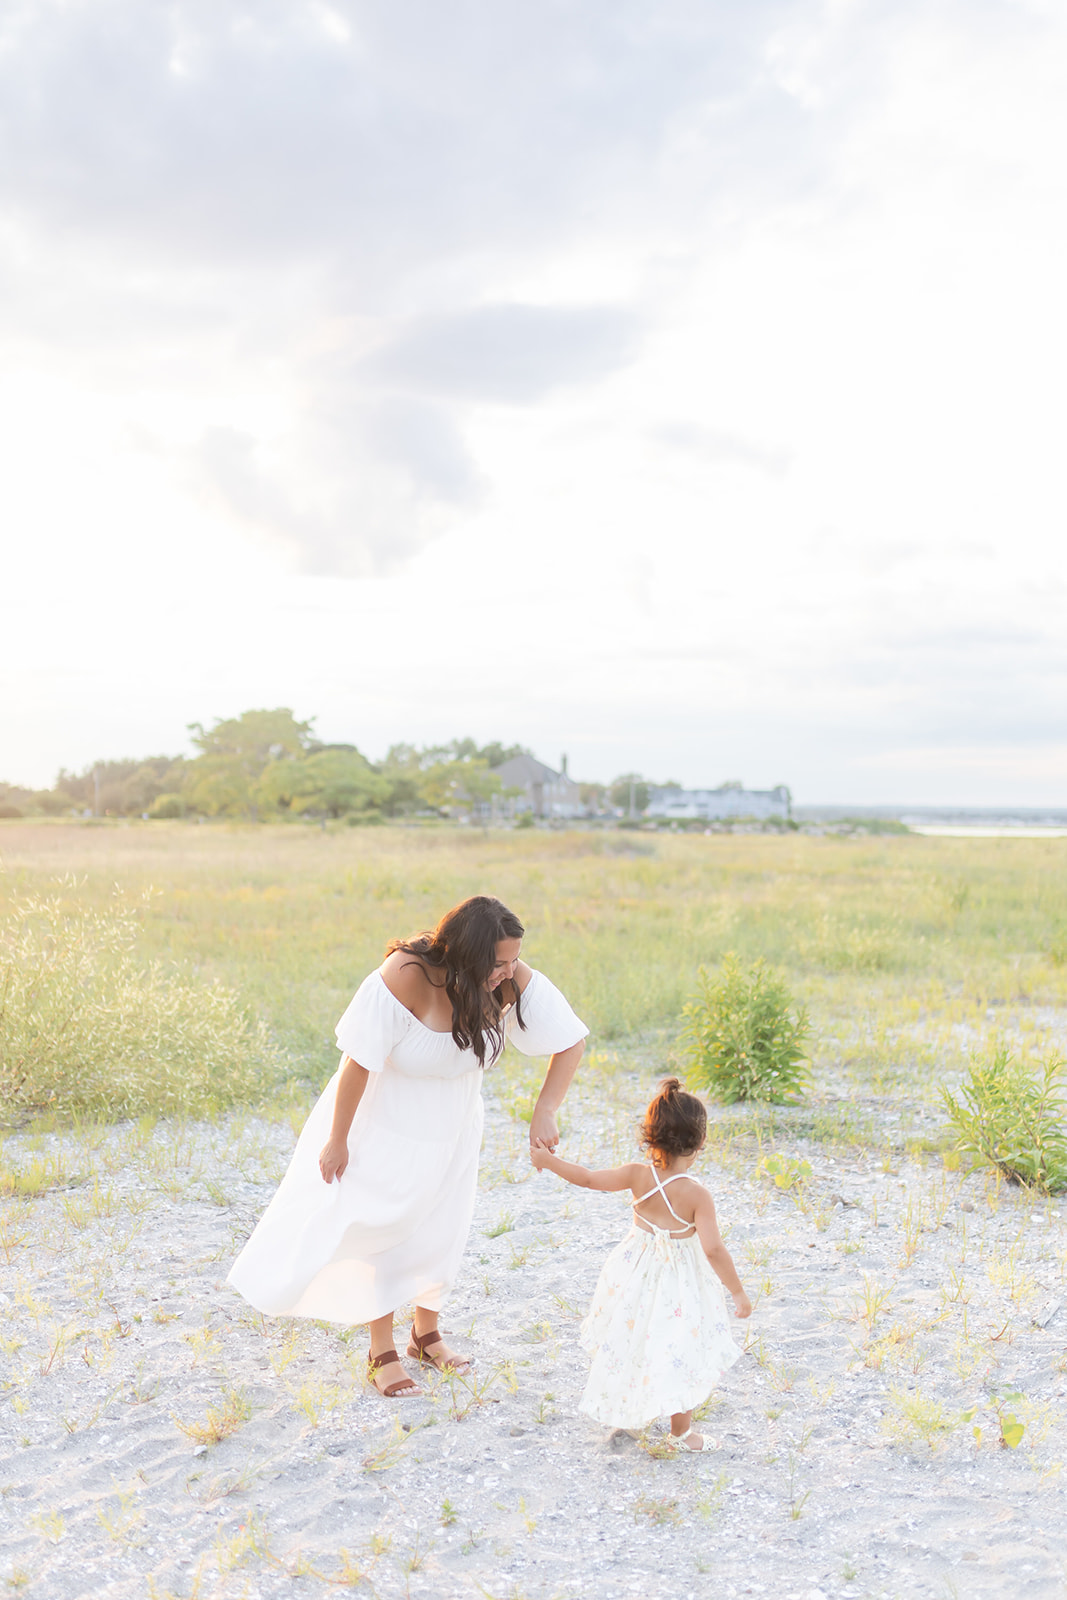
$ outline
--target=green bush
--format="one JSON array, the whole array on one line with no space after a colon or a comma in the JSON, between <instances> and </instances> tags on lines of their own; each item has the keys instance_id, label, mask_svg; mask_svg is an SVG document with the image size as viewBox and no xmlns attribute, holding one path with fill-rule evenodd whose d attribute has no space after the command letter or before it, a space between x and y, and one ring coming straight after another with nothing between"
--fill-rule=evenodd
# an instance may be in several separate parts
<instances>
[{"instance_id":1,"label":"green bush","mask_svg":"<svg viewBox=\"0 0 1067 1600\"><path fill-rule=\"evenodd\" d=\"M785 982L760 959L745 973L734 955L726 955L719 974L713 977L702 967L699 972L700 994L682 1008L687 1021L682 1036L693 1079L726 1104L749 1100L776 1103L797 1099L807 1086L806 1047L810 1029L806 1010L796 1005Z\"/></svg>"},{"instance_id":2,"label":"green bush","mask_svg":"<svg viewBox=\"0 0 1067 1600\"><path fill-rule=\"evenodd\" d=\"M972 1158L973 1166L994 1166L1011 1181L1047 1194L1067 1189L1067 1133L1064 1128L1065 1061L1055 1056L1034 1069L1019 1062L1006 1045L1000 1044L988 1060L972 1059L966 1080L961 1084L958 1097L942 1087L942 1098L956 1137L956 1150Z\"/></svg>"},{"instance_id":3,"label":"green bush","mask_svg":"<svg viewBox=\"0 0 1067 1600\"><path fill-rule=\"evenodd\" d=\"M152 819L176 819L186 816L186 805L184 799L177 793L163 793L154 799L148 809L148 816Z\"/></svg>"},{"instance_id":4,"label":"green bush","mask_svg":"<svg viewBox=\"0 0 1067 1600\"><path fill-rule=\"evenodd\" d=\"M252 1096L279 1064L263 1025L249 1020L235 992L213 983L193 983L177 972L137 961L136 950L140 932L136 910L118 898L104 911L81 905L68 893L14 900L0 926L0 1111L9 1118L45 1108L64 1116L76 1112L123 1117L148 1112L197 1116Z\"/></svg>"}]
</instances>

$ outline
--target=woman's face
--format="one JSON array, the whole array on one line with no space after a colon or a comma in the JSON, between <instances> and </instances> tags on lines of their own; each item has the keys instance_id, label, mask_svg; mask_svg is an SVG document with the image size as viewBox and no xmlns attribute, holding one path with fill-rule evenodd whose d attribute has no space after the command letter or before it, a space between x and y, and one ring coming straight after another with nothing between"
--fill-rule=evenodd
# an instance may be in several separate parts
<instances>
[{"instance_id":1,"label":"woman's face","mask_svg":"<svg viewBox=\"0 0 1067 1600\"><path fill-rule=\"evenodd\" d=\"M513 978L520 954L522 940L516 938L502 940L496 943L495 963L485 986L490 990L494 990L504 981Z\"/></svg>"}]
</instances>

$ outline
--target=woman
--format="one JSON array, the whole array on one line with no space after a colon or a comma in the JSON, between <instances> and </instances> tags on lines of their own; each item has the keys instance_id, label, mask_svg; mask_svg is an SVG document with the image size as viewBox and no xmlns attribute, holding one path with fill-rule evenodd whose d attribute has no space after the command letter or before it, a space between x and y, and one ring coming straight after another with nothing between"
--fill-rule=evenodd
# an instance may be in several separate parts
<instances>
[{"instance_id":1,"label":"woman","mask_svg":"<svg viewBox=\"0 0 1067 1600\"><path fill-rule=\"evenodd\" d=\"M443 1370L463 1371L470 1363L443 1343L437 1318L459 1268L473 1212L483 1117L481 1078L509 1040L525 1053L552 1056L531 1121L530 1147L557 1148L556 1113L579 1063L587 1029L551 982L519 959L524 926L497 898L476 895L447 912L432 932L389 945L383 966L366 978L336 1028L343 1059L302 1130L291 1164L271 1203L227 1279L260 1311L370 1325L370 1366L375 1386L387 1397L419 1394L393 1347L392 1320L399 1305L415 1304L408 1356Z\"/></svg>"}]
</instances>

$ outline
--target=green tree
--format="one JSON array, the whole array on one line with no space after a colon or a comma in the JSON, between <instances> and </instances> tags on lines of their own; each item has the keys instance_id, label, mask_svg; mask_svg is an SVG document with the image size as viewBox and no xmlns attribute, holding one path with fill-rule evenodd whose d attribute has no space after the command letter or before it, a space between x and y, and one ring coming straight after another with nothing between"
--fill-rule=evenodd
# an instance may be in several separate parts
<instances>
[{"instance_id":1,"label":"green tree","mask_svg":"<svg viewBox=\"0 0 1067 1600\"><path fill-rule=\"evenodd\" d=\"M104 815L138 815L150 811L158 798L165 793L178 791L182 785L186 763L183 758L162 755L143 758L131 758L92 762L79 774L60 769L54 790L55 804L45 805L45 809L89 809Z\"/></svg>"},{"instance_id":2,"label":"green tree","mask_svg":"<svg viewBox=\"0 0 1067 1600\"><path fill-rule=\"evenodd\" d=\"M647 808L649 802L650 782L635 773L628 773L620 776L610 785L609 793L611 804L629 813L631 802L631 787L632 785L633 805L637 814L642 814Z\"/></svg>"},{"instance_id":3,"label":"green tree","mask_svg":"<svg viewBox=\"0 0 1067 1600\"><path fill-rule=\"evenodd\" d=\"M248 710L236 718L220 719L207 731L200 722L189 724L193 745L201 752L189 767L182 794L191 808L209 815L257 814L259 779L270 763L299 759L312 748L312 722L298 722L289 707L268 710Z\"/></svg>"},{"instance_id":4,"label":"green tree","mask_svg":"<svg viewBox=\"0 0 1067 1600\"><path fill-rule=\"evenodd\" d=\"M517 744L504 747L499 741L492 741L476 752L479 757L486 762L490 769L498 767L517 756L532 753L528 748Z\"/></svg>"},{"instance_id":5,"label":"green tree","mask_svg":"<svg viewBox=\"0 0 1067 1600\"><path fill-rule=\"evenodd\" d=\"M427 804L443 813L480 806L488 803L493 795L501 792L502 781L490 770L485 762L476 759L438 761L422 774L421 790Z\"/></svg>"},{"instance_id":6,"label":"green tree","mask_svg":"<svg viewBox=\"0 0 1067 1600\"><path fill-rule=\"evenodd\" d=\"M313 752L299 760L277 760L268 765L259 781L256 795L262 805L289 812L334 817L380 809L389 797L390 789L388 779L378 773L355 748L328 747Z\"/></svg>"}]
</instances>

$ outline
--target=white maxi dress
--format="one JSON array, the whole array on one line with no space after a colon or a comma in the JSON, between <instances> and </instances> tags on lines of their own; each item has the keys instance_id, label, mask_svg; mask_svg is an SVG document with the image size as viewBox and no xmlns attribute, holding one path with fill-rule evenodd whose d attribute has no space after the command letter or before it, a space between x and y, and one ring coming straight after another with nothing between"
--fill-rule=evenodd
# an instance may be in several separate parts
<instances>
[{"instance_id":1,"label":"white maxi dress","mask_svg":"<svg viewBox=\"0 0 1067 1600\"><path fill-rule=\"evenodd\" d=\"M457 1275L473 1214L483 1122L482 1071L473 1050L459 1050L450 1034L430 1029L398 1002L377 970L365 979L336 1027L337 1046L371 1074L348 1136L349 1164L340 1179L326 1185L317 1162L330 1131L340 1067L328 1083L301 1132L291 1163L272 1201L230 1271L228 1281L260 1312L354 1324L365 1323L412 1303L440 1311ZM526 1055L550 1055L574 1045L589 1032L550 980L535 970L521 996L522 1029L512 1007L505 1019L505 1037Z\"/></svg>"}]
</instances>

